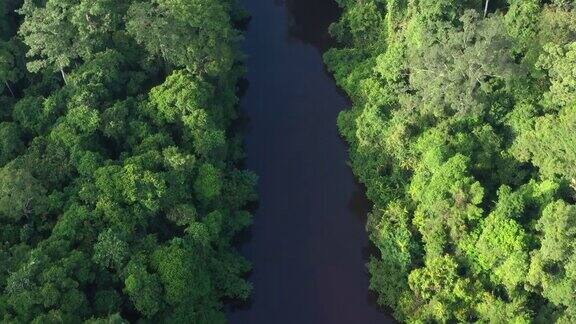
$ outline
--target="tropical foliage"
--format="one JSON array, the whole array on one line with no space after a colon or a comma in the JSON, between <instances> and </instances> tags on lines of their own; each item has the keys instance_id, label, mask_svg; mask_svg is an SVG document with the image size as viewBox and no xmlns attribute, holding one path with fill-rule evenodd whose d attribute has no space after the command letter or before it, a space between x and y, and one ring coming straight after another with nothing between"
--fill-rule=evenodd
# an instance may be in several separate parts
<instances>
[{"instance_id":1,"label":"tropical foliage","mask_svg":"<svg viewBox=\"0 0 576 324\"><path fill-rule=\"evenodd\" d=\"M232 247L234 235L250 224L251 218L244 206L255 199L255 175L238 167L243 155L238 136L229 127L236 116L236 84L243 71L239 46L241 35L233 26L245 15L233 0L23 0L0 0L0 238L0 321L8 323L112 323L131 322L224 323L223 300L248 298L252 286L242 278L251 267Z\"/></svg>"},{"instance_id":2,"label":"tropical foliage","mask_svg":"<svg viewBox=\"0 0 576 324\"><path fill-rule=\"evenodd\" d=\"M371 239L381 252L370 260L371 288L378 293L380 304L392 309L397 319L412 322L576 322L576 245L574 241L576 228L576 2L569 0L456 1L452 0L338 0L344 11L342 17L330 29L341 45L325 53L325 60L339 83L353 99L353 107L340 115L338 122L343 135L351 145L350 158L355 174L367 186L369 198L375 203L367 224Z\"/></svg>"}]
</instances>

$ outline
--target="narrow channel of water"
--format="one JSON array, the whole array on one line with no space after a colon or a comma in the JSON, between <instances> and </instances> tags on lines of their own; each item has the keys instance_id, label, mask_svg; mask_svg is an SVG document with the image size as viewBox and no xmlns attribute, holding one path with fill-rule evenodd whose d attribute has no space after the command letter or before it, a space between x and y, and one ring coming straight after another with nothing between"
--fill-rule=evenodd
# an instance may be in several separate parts
<instances>
[{"instance_id":1,"label":"narrow channel of water","mask_svg":"<svg viewBox=\"0 0 576 324\"><path fill-rule=\"evenodd\" d=\"M253 15L247 31L244 49L249 57L247 61L249 86L241 104L242 113L249 119L246 137L247 167L259 174L260 205L256 213L249 240L242 245L242 253L253 262L255 268L250 278L254 285L254 294L250 304L233 310L229 313L230 322L234 324L378 323L390 323L390 317L377 308L368 291L368 275L366 269L368 240L365 230L365 216L370 207L347 165L347 149L337 132L336 119L339 112L349 106L346 98L339 92L332 79L324 69L321 53L329 44L329 38L326 31L329 23L337 19L339 11L334 0L244 0L243 4Z\"/></svg>"}]
</instances>

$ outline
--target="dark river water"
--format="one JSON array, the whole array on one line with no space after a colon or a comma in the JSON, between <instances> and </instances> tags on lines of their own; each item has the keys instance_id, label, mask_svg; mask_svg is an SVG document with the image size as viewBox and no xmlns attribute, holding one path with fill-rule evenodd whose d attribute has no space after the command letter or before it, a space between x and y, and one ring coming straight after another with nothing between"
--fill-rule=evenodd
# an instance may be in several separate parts
<instances>
[{"instance_id":1,"label":"dark river water","mask_svg":"<svg viewBox=\"0 0 576 324\"><path fill-rule=\"evenodd\" d=\"M368 239L364 228L366 214L370 208L361 188L355 181L347 162L347 147L337 133L336 119L339 112L350 105L323 67L322 52L331 44L327 32L329 23L336 20L340 13L334 0L243 0L244 6L253 14L245 36L244 50L248 56L248 87L241 103L241 110L248 120L245 144L247 156L246 166L260 175L259 189L260 202L248 240L241 245L242 253L255 264L250 280L255 285L251 303L232 309L229 313L230 323L278 324L333 323L390 323L390 317L377 307L368 290L368 274L365 266L368 256Z\"/></svg>"}]
</instances>

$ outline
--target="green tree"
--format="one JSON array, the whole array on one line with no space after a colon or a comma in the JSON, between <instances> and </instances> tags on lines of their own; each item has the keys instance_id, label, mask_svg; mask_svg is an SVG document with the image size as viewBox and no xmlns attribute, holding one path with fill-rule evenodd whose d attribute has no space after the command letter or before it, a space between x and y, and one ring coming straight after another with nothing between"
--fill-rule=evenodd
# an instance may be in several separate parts
<instances>
[{"instance_id":1,"label":"green tree","mask_svg":"<svg viewBox=\"0 0 576 324\"><path fill-rule=\"evenodd\" d=\"M29 217L38 216L46 211L46 190L37 179L32 176L29 171L17 168L14 164L9 164L0 169L0 213L3 217L17 221L24 217Z\"/></svg>"},{"instance_id":2,"label":"green tree","mask_svg":"<svg viewBox=\"0 0 576 324\"><path fill-rule=\"evenodd\" d=\"M424 36L431 44L417 49L411 55L412 63L410 69L410 86L418 92L418 102L420 114L428 114L440 118L454 114L469 115L476 116L484 112L483 100L491 88L490 83L506 83L513 75L521 72L520 66L515 66L510 53L512 44L507 35L500 32L505 28L502 16L494 16L487 19L480 19L475 11L468 11L461 17L462 27L457 29L448 29L446 33L431 34L427 31Z\"/></svg>"},{"instance_id":3,"label":"green tree","mask_svg":"<svg viewBox=\"0 0 576 324\"><path fill-rule=\"evenodd\" d=\"M409 284L414 294L414 299L404 297L401 302L401 306L408 315L408 321L424 320L431 321L445 322L457 320L463 322L471 321L475 316L473 310L476 303L477 303L482 291L477 282L472 281L469 279L458 276L458 264L449 256L441 256L428 259L425 267L413 271L409 277Z\"/></svg>"},{"instance_id":4,"label":"green tree","mask_svg":"<svg viewBox=\"0 0 576 324\"><path fill-rule=\"evenodd\" d=\"M93 259L95 263L108 268L122 269L123 263L127 257L129 252L128 244L109 228L105 231L99 234L97 243L94 246L94 252Z\"/></svg>"},{"instance_id":5,"label":"green tree","mask_svg":"<svg viewBox=\"0 0 576 324\"><path fill-rule=\"evenodd\" d=\"M75 60L79 58L81 49L75 41L77 36L70 20L74 2L70 1L47 1L45 7L38 7L33 0L25 0L24 4L19 13L25 17L24 21L20 27L19 33L23 38L24 42L29 48L27 56L34 59L28 63L28 69L32 72L37 72L44 69L49 69L60 72L64 81L67 82L65 69L69 67Z\"/></svg>"},{"instance_id":6,"label":"green tree","mask_svg":"<svg viewBox=\"0 0 576 324\"><path fill-rule=\"evenodd\" d=\"M530 268L527 279L536 289L541 290L543 296L560 309L560 321L567 323L573 321L576 315L576 302L573 291L576 287L576 261L574 251L574 238L576 234L576 207L568 204L563 201L557 201L549 205L544 209L542 217L537 223L536 228L540 233L540 248L535 251L531 257Z\"/></svg>"},{"instance_id":7,"label":"green tree","mask_svg":"<svg viewBox=\"0 0 576 324\"><path fill-rule=\"evenodd\" d=\"M16 58L14 55L15 48L12 42L6 42L0 40L0 79L13 97L16 96L10 84L11 83L18 81L19 75L19 71L17 65Z\"/></svg>"},{"instance_id":8,"label":"green tree","mask_svg":"<svg viewBox=\"0 0 576 324\"><path fill-rule=\"evenodd\" d=\"M531 120L532 127L519 135L513 151L518 158L524 161L530 161L540 168L540 171L543 175L548 177L556 175L563 176L569 179L576 179L576 171L573 167L573 162L576 161L576 144L570 137L576 129L576 110L572 108L565 108L559 115L551 114Z\"/></svg>"},{"instance_id":9,"label":"green tree","mask_svg":"<svg viewBox=\"0 0 576 324\"><path fill-rule=\"evenodd\" d=\"M137 310L146 317L150 317L156 314L162 307L162 288L158 274L149 273L145 266L141 263L135 260L128 265L126 270L125 289L126 293L129 295Z\"/></svg>"},{"instance_id":10,"label":"green tree","mask_svg":"<svg viewBox=\"0 0 576 324\"><path fill-rule=\"evenodd\" d=\"M4 122L5 123L0 123L0 166L4 165L20 154L25 149L24 143L22 139L22 132L17 124Z\"/></svg>"},{"instance_id":11,"label":"green tree","mask_svg":"<svg viewBox=\"0 0 576 324\"><path fill-rule=\"evenodd\" d=\"M235 59L236 53L236 43L239 39L239 35L231 26L230 17L222 2L217 0L197 0L189 1L167 0L156 0L148 2L136 2L130 7L128 15L127 28L139 43L143 44L150 53L161 57L170 63L179 67L186 67L195 73L220 74L230 70Z\"/></svg>"}]
</instances>

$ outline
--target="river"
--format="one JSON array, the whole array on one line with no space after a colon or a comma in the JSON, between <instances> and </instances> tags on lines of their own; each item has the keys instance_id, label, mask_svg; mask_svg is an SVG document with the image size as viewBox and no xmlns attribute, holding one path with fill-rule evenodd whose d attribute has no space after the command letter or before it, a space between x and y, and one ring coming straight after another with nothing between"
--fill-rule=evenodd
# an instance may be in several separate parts
<instances>
[{"instance_id":1,"label":"river","mask_svg":"<svg viewBox=\"0 0 576 324\"><path fill-rule=\"evenodd\" d=\"M242 244L241 251L255 266L249 279L255 285L251 302L228 312L232 324L259 324L354 323L363 324L391 322L390 317L377 307L368 289L369 279L365 265L368 257L368 241L365 229L366 214L370 208L361 188L355 181L347 162L347 146L338 135L336 120L338 113L349 106L348 100L337 88L322 62L322 52L331 44L327 32L329 23L336 20L340 13L334 0L244 0L243 4L253 16L245 35L244 50L247 55L247 79L249 84L241 102L241 112L248 118L245 143L247 157L246 167L258 173L260 200L248 240Z\"/></svg>"}]
</instances>

